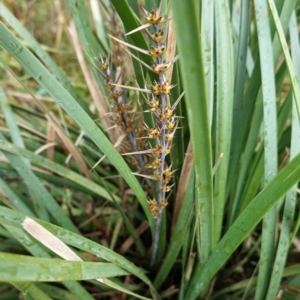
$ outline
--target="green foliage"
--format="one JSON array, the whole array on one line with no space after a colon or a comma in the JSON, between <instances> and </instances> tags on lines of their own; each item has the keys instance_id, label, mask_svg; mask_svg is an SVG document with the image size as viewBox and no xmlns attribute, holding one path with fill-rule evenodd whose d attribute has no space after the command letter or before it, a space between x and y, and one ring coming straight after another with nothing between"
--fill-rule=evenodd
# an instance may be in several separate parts
<instances>
[{"instance_id":1,"label":"green foliage","mask_svg":"<svg viewBox=\"0 0 300 300\"><path fill-rule=\"evenodd\" d=\"M171 0L167 1L98 1L68 0L64 2L37 1L29 9L27 1L0 3L0 266L0 299L15 299L22 294L25 299L118 299L127 294L128 299L276 299L297 299L295 292L299 291L298 239L300 222L296 189L300 178L300 104L299 81L300 49L296 0L196 1ZM163 29L163 41L155 40L151 34L160 35L159 29Z\"/></svg>"}]
</instances>

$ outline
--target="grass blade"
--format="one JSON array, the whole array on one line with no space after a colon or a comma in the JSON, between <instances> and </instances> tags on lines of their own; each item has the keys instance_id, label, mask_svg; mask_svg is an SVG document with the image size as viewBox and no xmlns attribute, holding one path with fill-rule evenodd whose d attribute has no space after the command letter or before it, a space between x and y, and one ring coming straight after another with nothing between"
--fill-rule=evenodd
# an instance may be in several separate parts
<instances>
[{"instance_id":1,"label":"grass blade","mask_svg":"<svg viewBox=\"0 0 300 300\"><path fill-rule=\"evenodd\" d=\"M177 40L178 50L180 57L180 66L187 109L188 120L192 144L196 179L196 188L197 198L199 202L196 206L197 216L199 219L199 226L201 234L201 263L205 262L210 254L212 245L212 196L213 192L212 183L212 156L210 132L210 121L206 88L206 80L205 78L200 37L197 33L199 26L197 15L198 10L193 2L187 1L175 0L170 2L173 13L174 19L175 30L178 36ZM184 21L182 23L182 16L187 16ZM193 47L187 47L187 45L193 45ZM199 215L201 210L201 218Z\"/></svg>"},{"instance_id":2,"label":"grass blade","mask_svg":"<svg viewBox=\"0 0 300 300\"><path fill-rule=\"evenodd\" d=\"M216 122L215 160L215 162L222 153L224 155L215 175L214 190L214 221L213 240L212 247L214 249L220 237L223 224L223 217L226 198L226 188L230 151L232 117L233 101L234 68L233 55L233 39L230 20L230 13L227 0L215 2L216 39L216 70L217 84L216 88L217 92L216 103L216 110L215 114Z\"/></svg>"},{"instance_id":3,"label":"grass blade","mask_svg":"<svg viewBox=\"0 0 300 300\"><path fill-rule=\"evenodd\" d=\"M274 265L272 272L267 294L266 296L266 300L270 300L275 298L277 294L284 269L285 264L288 251L290 245L289 241L293 222L293 218L295 211L295 206L297 190L297 185L292 187L292 188L286 196L281 230ZM291 159L299 153L300 141L299 137L300 133L299 120L299 108L297 112L297 110L295 102L293 102L292 134L291 137L291 148L290 157ZM291 44L293 59L293 72L298 70L297 66L299 65L300 49L297 28L296 18L295 14L293 14L290 26L290 30ZM300 77L299 70L297 76L299 79Z\"/></svg>"},{"instance_id":4,"label":"grass blade","mask_svg":"<svg viewBox=\"0 0 300 300\"><path fill-rule=\"evenodd\" d=\"M258 35L261 71L262 85L264 120L263 125L264 129L264 185L268 184L277 173L277 132L276 109L276 93L274 67L272 52L272 43L268 17L264 17L267 11L267 2L264 0L255 0L255 12ZM263 299L265 298L268 286L274 259L275 243L275 237L277 225L277 211L275 206L265 217L263 221L263 225L261 249L261 253L259 265L259 269L258 282L255 297L256 300Z\"/></svg>"},{"instance_id":5,"label":"grass blade","mask_svg":"<svg viewBox=\"0 0 300 300\"><path fill-rule=\"evenodd\" d=\"M261 82L261 78L259 62L258 60L255 64L254 68L248 83L248 86L243 98L243 106L240 117L241 123L237 127L239 128L237 134L235 145L233 145L231 161L229 173L228 190L232 187L233 180L235 173L236 175L238 165L242 154L250 125L257 97L259 92ZM296 4L297 0L292 0L290 1L284 1L280 17L283 30L287 33L290 17ZM272 49L274 64L277 64L279 57L281 53L281 49L279 41L275 36L272 45ZM271 32L272 37L275 33L275 28Z\"/></svg>"},{"instance_id":6,"label":"grass blade","mask_svg":"<svg viewBox=\"0 0 300 300\"><path fill-rule=\"evenodd\" d=\"M128 275L128 273L122 269L110 263L92 262L80 262L66 261L57 259L54 264L52 258L39 258L28 256L5 253L1 252L0 257L2 266L0 272L0 281L20 281L47 282L88 280L93 279ZM13 272L8 270L15 270Z\"/></svg>"},{"instance_id":7,"label":"grass blade","mask_svg":"<svg viewBox=\"0 0 300 300\"><path fill-rule=\"evenodd\" d=\"M291 81L291 83L295 99L296 105L298 112L299 117L300 115L300 100L299 81L299 77L296 76L295 71L298 68L294 68L292 60L290 56L288 45L286 39L285 40L284 30L282 27L278 13L274 4L272 1L268 0L268 2L275 24L277 33L279 37L280 43L283 50L283 53L288 67L288 71Z\"/></svg>"},{"instance_id":8,"label":"grass blade","mask_svg":"<svg viewBox=\"0 0 300 300\"><path fill-rule=\"evenodd\" d=\"M75 247L84 251L95 254L103 259L116 265L139 278L148 285L152 286L150 281L141 269L138 268L132 263L120 255L109 249L101 245L79 235L65 229L43 221L35 219L42 226L58 238L64 243L71 246ZM23 229L22 224L25 218L25 215L7 208L0 206L0 223L3 224L13 226L18 228Z\"/></svg>"},{"instance_id":9,"label":"grass blade","mask_svg":"<svg viewBox=\"0 0 300 300\"><path fill-rule=\"evenodd\" d=\"M3 225L8 231L14 235L14 236L19 242L28 252L37 257L51 258L51 254L47 252L47 248L43 247L40 243L29 234L22 229L13 226L7 225ZM61 283L71 292L73 297L78 297L78 299L82 299L93 300L94 298L77 282L72 282L69 281Z\"/></svg>"},{"instance_id":10,"label":"grass blade","mask_svg":"<svg viewBox=\"0 0 300 300\"><path fill-rule=\"evenodd\" d=\"M79 232L77 229L68 217L65 212L58 204L40 181L24 161L17 155L12 154L8 152L4 152L5 155L9 160L12 165L15 169L20 175L23 179L29 190L32 194L34 199L36 200L34 204L37 208L37 213L42 214L43 218L48 219L46 209L49 211L58 224L75 232ZM6 142L4 137L0 132L0 139L2 143Z\"/></svg>"},{"instance_id":11,"label":"grass blade","mask_svg":"<svg viewBox=\"0 0 300 300\"><path fill-rule=\"evenodd\" d=\"M213 116L214 91L215 82L214 75L214 66L215 62L214 53L214 1L204 0L201 5L201 22L202 36L201 34L203 49L203 56L204 64L206 72L207 88L209 106L210 118L210 124L212 124Z\"/></svg>"},{"instance_id":12,"label":"grass blade","mask_svg":"<svg viewBox=\"0 0 300 300\"><path fill-rule=\"evenodd\" d=\"M21 212L22 212L27 215L32 217L36 215L31 211L31 210L18 196L10 187L7 183L0 178L0 189L5 196L6 194L6 196L11 203L11 206L9 207L16 209Z\"/></svg>"},{"instance_id":13,"label":"grass blade","mask_svg":"<svg viewBox=\"0 0 300 300\"><path fill-rule=\"evenodd\" d=\"M37 300L41 299L46 300L53 300L50 297L34 284L31 283L33 282L13 282L12 284L19 290L22 292L25 300Z\"/></svg>"},{"instance_id":14,"label":"grass blade","mask_svg":"<svg viewBox=\"0 0 300 300\"><path fill-rule=\"evenodd\" d=\"M240 215L223 237L209 258L207 262L203 267L200 272L194 273L190 283L186 297L188 299L196 299L201 293L201 295L205 294L210 282L217 272L225 263L234 251L240 244L250 233L258 223L295 184L299 181L300 175L300 155L298 154L295 158L284 167L253 200Z\"/></svg>"},{"instance_id":15,"label":"grass blade","mask_svg":"<svg viewBox=\"0 0 300 300\"><path fill-rule=\"evenodd\" d=\"M246 65L247 53L248 47L247 42L249 34L250 18L249 0L241 1L240 23L238 45L238 51L236 63L235 89L234 94L234 106L233 111L232 132L231 145L233 145L236 139L238 127L240 120L241 113L242 107L242 99L244 91L244 87L243 84L245 80L246 72Z\"/></svg>"},{"instance_id":16,"label":"grass blade","mask_svg":"<svg viewBox=\"0 0 300 300\"><path fill-rule=\"evenodd\" d=\"M3 140L0 145L0 149L1 149L10 153L15 154L28 159L33 163L50 170L64 177L69 179L74 182L86 188L104 198L110 201L112 201L110 194L101 186L91 181L69 169L66 168L57 163L51 161L39 155L37 155L28 150L20 148ZM122 200L115 194L114 198L118 203Z\"/></svg>"}]
</instances>

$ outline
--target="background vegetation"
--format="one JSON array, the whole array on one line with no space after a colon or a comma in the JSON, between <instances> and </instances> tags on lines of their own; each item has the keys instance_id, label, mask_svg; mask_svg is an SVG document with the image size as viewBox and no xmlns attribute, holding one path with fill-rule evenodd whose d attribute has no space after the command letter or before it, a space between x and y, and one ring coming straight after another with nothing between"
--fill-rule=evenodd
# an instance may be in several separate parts
<instances>
[{"instance_id":1,"label":"background vegetation","mask_svg":"<svg viewBox=\"0 0 300 300\"><path fill-rule=\"evenodd\" d=\"M6 1L0 5L0 217L0 299L163 299L299 299L300 291L298 182L300 177L300 129L299 125L300 99L298 79L300 75L299 5L297 0L194 1L124 0ZM124 135L113 112L116 108L110 99L113 88L105 76L102 62L108 61L112 77L118 82L136 89L124 89L122 99L126 98L131 107L124 111L134 119L132 132L144 128L146 137L149 127L166 125L149 112L149 92L159 77L151 71L152 58L111 39L110 34L148 52L152 45L145 29L125 36L129 32L148 22L142 7L149 12L157 8L166 19L159 26L164 29L166 63L171 62L164 75L173 87L166 99L174 110L175 135L170 155L166 157L166 164L172 167L172 192L167 193L168 206L155 218L156 209L149 200L157 197L156 184L149 172L146 177L134 175L154 161L143 153L142 166L135 162L137 154L123 155L128 149ZM155 140L145 145L150 149L156 147Z\"/></svg>"}]
</instances>

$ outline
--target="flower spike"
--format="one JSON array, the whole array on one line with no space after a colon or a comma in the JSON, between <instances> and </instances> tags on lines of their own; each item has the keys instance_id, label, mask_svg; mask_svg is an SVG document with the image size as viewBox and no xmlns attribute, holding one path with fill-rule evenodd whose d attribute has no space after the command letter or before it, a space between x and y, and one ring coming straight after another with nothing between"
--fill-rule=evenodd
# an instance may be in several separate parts
<instances>
[{"instance_id":1,"label":"flower spike","mask_svg":"<svg viewBox=\"0 0 300 300\"><path fill-rule=\"evenodd\" d=\"M114 26L113 35L109 35L117 52L122 49L143 66L157 75L156 79L149 88L145 88L133 87L125 85L122 76L119 81L113 80L108 63L101 58L100 67L101 76L104 78L106 84L110 90L110 98L115 101L112 107L115 114L115 122L127 135L127 144L129 140L134 147L129 148L124 147L123 152L124 157L131 158L141 166L134 174L143 178L147 181L155 181L155 192L148 201L148 207L155 221L154 241L151 262L152 267L154 265L158 245L162 212L167 205L174 185L172 165L167 163L169 155L173 146L173 142L180 118L175 111L184 94L180 95L173 105L170 102L171 89L175 86L171 84L171 77L172 67L179 58L178 54L172 60L165 60L165 54L167 47L163 26L169 19L161 14L159 9L148 11L143 8L145 15L146 23L131 31L126 34L127 35L143 30L147 34L151 44L150 49L143 49L122 40L118 26ZM142 111L149 113L153 121L151 125L147 125L141 115L138 125L133 125L137 119L134 116L132 110L128 103L123 102L122 98L126 98L126 89L131 89L143 94L147 108ZM153 61L150 66L138 57L131 53L130 49L152 57ZM151 94L146 97L145 94Z\"/></svg>"}]
</instances>

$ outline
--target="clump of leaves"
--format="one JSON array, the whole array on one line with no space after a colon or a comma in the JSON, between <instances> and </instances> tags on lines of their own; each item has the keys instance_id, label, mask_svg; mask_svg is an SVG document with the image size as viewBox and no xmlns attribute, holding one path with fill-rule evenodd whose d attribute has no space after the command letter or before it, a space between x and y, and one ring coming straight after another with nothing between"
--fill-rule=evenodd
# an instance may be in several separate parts
<instances>
[{"instance_id":1,"label":"clump of leaves","mask_svg":"<svg viewBox=\"0 0 300 300\"><path fill-rule=\"evenodd\" d=\"M300 177L299 138L299 98L298 75L299 39L297 29L297 1L279 1L263 0L247 1L144 1L112 1L113 7L105 1L67 1L64 8L56 0L48 19L53 18L55 36L47 40L56 42L54 48L43 48L4 5L0 3L0 15L5 24L0 23L1 60L2 64L0 98L1 109L0 230L2 250L0 254L4 267L0 276L13 300L19 292L34 299L95 299L101 297L143 299L177 298L182 299L253 299L296 299L299 279L297 246L299 221L297 210L297 183ZM76 55L76 65L80 72L66 76L48 54L55 52L68 37L71 44L67 50ZM73 63L63 65L66 70L74 70ZM11 73L20 83L14 82ZM54 268L53 257L57 258Z\"/></svg>"}]
</instances>

